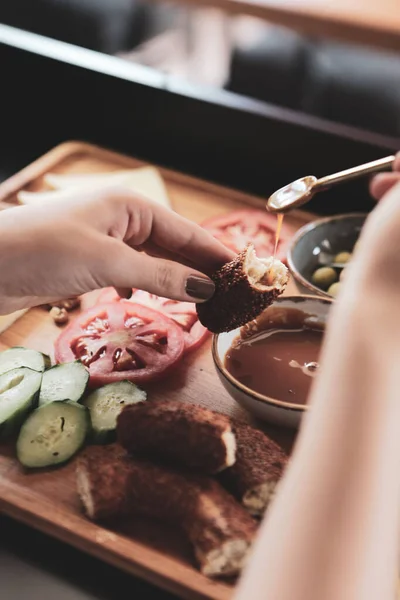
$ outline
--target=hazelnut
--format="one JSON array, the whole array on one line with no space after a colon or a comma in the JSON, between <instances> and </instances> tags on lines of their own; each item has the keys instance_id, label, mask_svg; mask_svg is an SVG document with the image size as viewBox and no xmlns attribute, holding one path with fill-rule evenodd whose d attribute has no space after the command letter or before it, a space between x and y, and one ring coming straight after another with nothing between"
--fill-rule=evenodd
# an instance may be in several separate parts
<instances>
[{"instance_id":1,"label":"hazelnut","mask_svg":"<svg viewBox=\"0 0 400 600\"><path fill-rule=\"evenodd\" d=\"M47 307L49 310L54 307L59 308L60 308L61 302L62 301L58 301L58 302L49 303L47 306Z\"/></svg>"},{"instance_id":2,"label":"hazelnut","mask_svg":"<svg viewBox=\"0 0 400 600\"><path fill-rule=\"evenodd\" d=\"M68 311L74 310L80 306L80 298L78 297L73 297L75 298L70 298L62 301L61 306L61 307L66 309Z\"/></svg>"},{"instance_id":3,"label":"hazelnut","mask_svg":"<svg viewBox=\"0 0 400 600\"><path fill-rule=\"evenodd\" d=\"M61 308L56 306L53 306L50 311L50 314L52 318L57 325L65 324L68 322L69 318L68 314L65 308Z\"/></svg>"},{"instance_id":4,"label":"hazelnut","mask_svg":"<svg viewBox=\"0 0 400 600\"><path fill-rule=\"evenodd\" d=\"M57 301L50 304L49 306L52 308L54 307L67 310L67 311L71 311L79 307L80 305L80 298L78 297L72 297L74 298L62 299Z\"/></svg>"}]
</instances>

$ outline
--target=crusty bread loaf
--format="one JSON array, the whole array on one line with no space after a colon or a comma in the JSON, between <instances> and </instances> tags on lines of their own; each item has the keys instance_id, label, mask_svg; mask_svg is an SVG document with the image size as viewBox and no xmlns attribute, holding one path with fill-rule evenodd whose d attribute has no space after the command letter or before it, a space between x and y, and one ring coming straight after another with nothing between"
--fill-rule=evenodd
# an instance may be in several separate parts
<instances>
[{"instance_id":1,"label":"crusty bread loaf","mask_svg":"<svg viewBox=\"0 0 400 600\"><path fill-rule=\"evenodd\" d=\"M229 418L224 415L209 410L199 406L177 401L158 401L127 405L119 415L117 425L117 438L119 443L130 453L136 456L178 466L189 467L205 473L216 473L232 465L235 460L236 445Z\"/></svg>"},{"instance_id":2,"label":"crusty bread loaf","mask_svg":"<svg viewBox=\"0 0 400 600\"><path fill-rule=\"evenodd\" d=\"M122 518L131 515L141 515L174 523L182 529L191 543L202 572L209 577L230 576L239 574L245 564L256 530L256 524L240 504L213 479L207 476L187 474L131 457L118 445L110 446L93 446L88 448L78 457L76 471L78 492L87 515L91 519L96 520L113 517Z\"/></svg>"},{"instance_id":3,"label":"crusty bread loaf","mask_svg":"<svg viewBox=\"0 0 400 600\"><path fill-rule=\"evenodd\" d=\"M212 332L217 333L229 331L244 325L255 318L274 301L277 297L283 293L289 278L289 273L287 267L277 259L272 257L265 259L258 259L255 253L253 244L249 244L234 260L220 268L212 277L215 287L215 291L212 297L205 302L195 305L200 322Z\"/></svg>"},{"instance_id":4,"label":"crusty bread loaf","mask_svg":"<svg viewBox=\"0 0 400 600\"><path fill-rule=\"evenodd\" d=\"M276 486L282 476L288 461L288 457L284 450L261 431L244 423L233 421L232 426L236 441L236 460L234 465L220 474L220 481L243 505L253 516L262 516L274 494Z\"/></svg>"}]
</instances>

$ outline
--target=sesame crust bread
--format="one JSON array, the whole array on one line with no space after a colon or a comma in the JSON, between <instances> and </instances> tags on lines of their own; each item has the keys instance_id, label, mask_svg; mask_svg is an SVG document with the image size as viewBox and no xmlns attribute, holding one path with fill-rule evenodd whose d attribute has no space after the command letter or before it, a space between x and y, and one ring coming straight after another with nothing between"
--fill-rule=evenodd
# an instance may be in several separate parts
<instances>
[{"instance_id":1,"label":"sesame crust bread","mask_svg":"<svg viewBox=\"0 0 400 600\"><path fill-rule=\"evenodd\" d=\"M173 465L195 469L200 472L213 474L219 472L233 464L235 460L236 445L229 418L224 415L199 406L175 401L160 401L156 402L145 402L126 406L119 416L117 423L117 440L130 453L142 458Z\"/></svg>"},{"instance_id":2,"label":"sesame crust bread","mask_svg":"<svg viewBox=\"0 0 400 600\"><path fill-rule=\"evenodd\" d=\"M213 333L226 332L244 325L254 319L278 297L283 293L289 278L288 268L280 261L272 257L265 259L257 259L253 245L249 244L234 260L220 268L211 278L215 285L214 295L207 301L196 305L197 314L201 323Z\"/></svg>"},{"instance_id":3,"label":"sesame crust bread","mask_svg":"<svg viewBox=\"0 0 400 600\"><path fill-rule=\"evenodd\" d=\"M275 492L276 486L283 474L288 461L288 457L284 450L261 431L241 422L233 421L232 426L236 441L236 460L233 466L221 473L218 480L240 501L250 514L256 517L262 517Z\"/></svg>"},{"instance_id":4,"label":"sesame crust bread","mask_svg":"<svg viewBox=\"0 0 400 600\"><path fill-rule=\"evenodd\" d=\"M180 472L131 457L116 444L109 446L94 446L87 448L77 460L76 473L78 492L87 516L95 521L107 518L122 518L130 516L144 516L175 524L180 527L191 544L202 573L209 577L238 575L245 565L256 530L256 523L241 505L212 478Z\"/></svg>"}]
</instances>

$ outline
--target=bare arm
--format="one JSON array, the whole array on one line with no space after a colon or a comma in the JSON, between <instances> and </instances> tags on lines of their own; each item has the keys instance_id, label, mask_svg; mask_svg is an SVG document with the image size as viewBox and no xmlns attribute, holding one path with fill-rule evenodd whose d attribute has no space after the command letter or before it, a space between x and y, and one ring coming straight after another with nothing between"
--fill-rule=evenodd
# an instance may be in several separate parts
<instances>
[{"instance_id":1,"label":"bare arm","mask_svg":"<svg viewBox=\"0 0 400 600\"><path fill-rule=\"evenodd\" d=\"M136 287L163 296L179 300L201 302L212 296L215 287L208 276L225 262L231 260L233 254L204 229L173 212L122 189L110 190L104 192L74 193L64 199L39 202L34 206L20 206L1 212L0 220L0 314L58 299L81 294L99 288L111 286L121 289Z\"/></svg>"},{"instance_id":2,"label":"bare arm","mask_svg":"<svg viewBox=\"0 0 400 600\"><path fill-rule=\"evenodd\" d=\"M398 552L400 492L400 215L400 186L396 186L374 212L365 229L359 250L346 278L346 284L331 316L322 358L322 371L311 393L312 410L302 428L292 462L269 514L262 526L253 557L240 585L235 600L393 600L395 596Z\"/></svg>"}]
</instances>

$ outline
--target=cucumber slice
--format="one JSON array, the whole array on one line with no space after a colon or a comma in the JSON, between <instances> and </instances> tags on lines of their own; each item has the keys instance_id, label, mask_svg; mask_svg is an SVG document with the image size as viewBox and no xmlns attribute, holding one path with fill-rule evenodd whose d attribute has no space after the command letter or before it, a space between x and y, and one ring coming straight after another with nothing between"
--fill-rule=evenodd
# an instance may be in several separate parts
<instances>
[{"instance_id":1,"label":"cucumber slice","mask_svg":"<svg viewBox=\"0 0 400 600\"><path fill-rule=\"evenodd\" d=\"M38 351L22 347L12 347L0 353L0 375L15 368L26 367L35 371L42 372L46 369L51 366L50 358L46 355Z\"/></svg>"},{"instance_id":2,"label":"cucumber slice","mask_svg":"<svg viewBox=\"0 0 400 600\"><path fill-rule=\"evenodd\" d=\"M22 368L10 370L0 376L0 437L7 437L17 431L28 412L36 406L38 396L42 377L42 373L23 367Z\"/></svg>"},{"instance_id":3,"label":"cucumber slice","mask_svg":"<svg viewBox=\"0 0 400 600\"><path fill-rule=\"evenodd\" d=\"M51 466L63 463L69 460L83 445L90 429L90 420L89 411L84 407L74 402L66 401L55 401L38 408L29 416L21 428L16 447L18 460L26 467L37 468Z\"/></svg>"},{"instance_id":4,"label":"cucumber slice","mask_svg":"<svg viewBox=\"0 0 400 600\"><path fill-rule=\"evenodd\" d=\"M103 444L111 442L116 439L116 428L118 416L125 405L138 403L146 400L147 393L134 384L128 381L119 382L108 384L96 390L87 397L83 402L84 406L89 407L92 425L92 442L99 444Z\"/></svg>"},{"instance_id":5,"label":"cucumber slice","mask_svg":"<svg viewBox=\"0 0 400 600\"><path fill-rule=\"evenodd\" d=\"M77 402L82 398L85 393L89 379L89 372L85 366L79 361L75 361L54 366L44 373L43 375L39 399L39 406L52 402L57 401L69 400Z\"/></svg>"}]
</instances>

